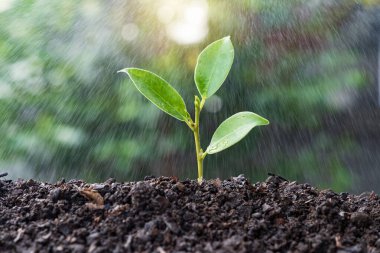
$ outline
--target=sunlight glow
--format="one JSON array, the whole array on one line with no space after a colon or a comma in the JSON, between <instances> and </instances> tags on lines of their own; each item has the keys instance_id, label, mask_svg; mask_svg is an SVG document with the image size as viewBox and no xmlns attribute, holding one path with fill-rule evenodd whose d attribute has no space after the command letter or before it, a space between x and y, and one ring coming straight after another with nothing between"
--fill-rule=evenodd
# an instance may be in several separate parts
<instances>
[{"instance_id":1,"label":"sunlight glow","mask_svg":"<svg viewBox=\"0 0 380 253\"><path fill-rule=\"evenodd\" d=\"M0 3L0 13L8 10L11 8L12 8L14 1L15 0L1 0Z\"/></svg>"},{"instance_id":2,"label":"sunlight glow","mask_svg":"<svg viewBox=\"0 0 380 253\"><path fill-rule=\"evenodd\" d=\"M174 1L166 0L163 4L158 10L157 15L160 21L165 24L168 36L173 40L179 44L192 44L197 43L201 41L207 36L208 32L208 6L206 0L178 1Z\"/></svg>"}]
</instances>

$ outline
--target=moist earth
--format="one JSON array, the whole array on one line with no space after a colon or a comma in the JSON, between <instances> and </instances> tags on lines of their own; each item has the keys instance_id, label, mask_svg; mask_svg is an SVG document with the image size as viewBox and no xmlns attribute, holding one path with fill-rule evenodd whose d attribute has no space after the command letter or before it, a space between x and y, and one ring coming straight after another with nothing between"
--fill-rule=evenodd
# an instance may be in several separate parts
<instances>
[{"instance_id":1,"label":"moist earth","mask_svg":"<svg viewBox=\"0 0 380 253\"><path fill-rule=\"evenodd\" d=\"M264 182L252 184L242 176L235 177L222 181L218 179L206 181L200 184L193 180L180 180L174 177L146 177L144 181L119 183L112 178L103 183L88 184L80 180L61 181L51 184L29 180L0 180L0 252L155 252L159 253L172 252L265 252L337 252L341 253L380 252L380 215L379 196L374 193L364 193L360 195L353 195L346 193L337 194L330 190L319 190L308 184L290 182L273 174Z\"/></svg>"}]
</instances>

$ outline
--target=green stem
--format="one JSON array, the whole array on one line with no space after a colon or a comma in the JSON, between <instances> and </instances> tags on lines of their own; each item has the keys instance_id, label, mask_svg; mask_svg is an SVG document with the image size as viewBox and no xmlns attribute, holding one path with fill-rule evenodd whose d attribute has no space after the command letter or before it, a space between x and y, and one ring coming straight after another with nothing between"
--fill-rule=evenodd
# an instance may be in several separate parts
<instances>
[{"instance_id":1,"label":"green stem","mask_svg":"<svg viewBox=\"0 0 380 253\"><path fill-rule=\"evenodd\" d=\"M201 106L204 102L202 104L198 96L195 96L195 102L194 100L195 110L195 120L193 130L196 150L196 154L198 170L198 183L201 183L203 179L203 162L205 155L202 150L200 142L199 129L199 120L200 116Z\"/></svg>"},{"instance_id":2,"label":"green stem","mask_svg":"<svg viewBox=\"0 0 380 253\"><path fill-rule=\"evenodd\" d=\"M201 111L206 101L206 100L203 96L202 99L200 103L200 111Z\"/></svg>"}]
</instances>

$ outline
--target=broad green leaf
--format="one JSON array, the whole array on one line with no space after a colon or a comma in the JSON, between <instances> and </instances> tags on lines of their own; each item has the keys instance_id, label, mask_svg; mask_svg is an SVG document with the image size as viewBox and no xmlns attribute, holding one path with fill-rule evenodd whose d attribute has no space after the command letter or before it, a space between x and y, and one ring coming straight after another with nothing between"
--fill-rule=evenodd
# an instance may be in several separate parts
<instances>
[{"instance_id":1,"label":"broad green leaf","mask_svg":"<svg viewBox=\"0 0 380 253\"><path fill-rule=\"evenodd\" d=\"M221 124L217 129L213 135L211 142L206 151L209 154L213 154L221 151L237 143L249 133L251 129L257 126L270 124L268 120L254 113L250 112L240 112L230 117L223 122Z\"/></svg>"},{"instance_id":2,"label":"broad green leaf","mask_svg":"<svg viewBox=\"0 0 380 253\"><path fill-rule=\"evenodd\" d=\"M122 72L127 73L132 81L136 87L143 95L160 109L168 114L181 121L187 121L190 117L185 105L184 101L177 91L167 82L163 79L157 75L153 73L146 70L135 68L126 68L117 72Z\"/></svg>"},{"instance_id":3,"label":"broad green leaf","mask_svg":"<svg viewBox=\"0 0 380 253\"><path fill-rule=\"evenodd\" d=\"M207 46L200 54L198 58L197 63L195 70L195 82L198 90L202 97L205 99L211 96L218 90L225 80L231 68L233 62L234 56L234 49L231 41L229 36L222 39L216 41Z\"/></svg>"}]
</instances>

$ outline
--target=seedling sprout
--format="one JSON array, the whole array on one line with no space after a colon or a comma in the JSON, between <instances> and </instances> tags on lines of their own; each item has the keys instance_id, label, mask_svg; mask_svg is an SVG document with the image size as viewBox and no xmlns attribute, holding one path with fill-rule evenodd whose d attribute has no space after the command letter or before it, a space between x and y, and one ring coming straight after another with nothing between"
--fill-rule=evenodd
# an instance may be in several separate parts
<instances>
[{"instance_id":1,"label":"seedling sprout","mask_svg":"<svg viewBox=\"0 0 380 253\"><path fill-rule=\"evenodd\" d=\"M201 183L203 179L203 161L208 154L215 154L237 143L249 133L255 126L268 125L268 120L252 112L247 111L236 113L221 123L213 135L210 143L205 152L201 147L199 129L200 122L199 120L201 112L207 99L213 95L221 86L227 77L232 65L234 57L234 49L229 36L213 42L202 51L198 57L194 75L195 83L201 98L195 94L194 105L195 110L194 121L191 117L186 108L185 102L178 92L167 82L159 76L147 70L136 68L127 68L117 71L127 73L136 87L143 95L160 109L166 113L179 120L184 122L190 128L194 135L198 173L198 182Z\"/></svg>"}]
</instances>

